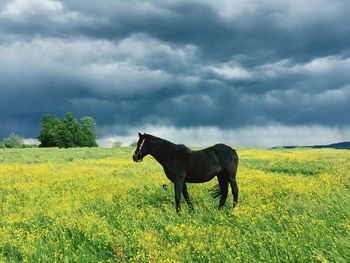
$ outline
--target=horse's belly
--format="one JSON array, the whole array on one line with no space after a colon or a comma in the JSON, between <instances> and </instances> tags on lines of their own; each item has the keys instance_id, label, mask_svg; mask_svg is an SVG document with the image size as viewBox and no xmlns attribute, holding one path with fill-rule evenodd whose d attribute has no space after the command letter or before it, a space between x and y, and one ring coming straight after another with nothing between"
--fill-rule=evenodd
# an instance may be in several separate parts
<instances>
[{"instance_id":1,"label":"horse's belly","mask_svg":"<svg viewBox=\"0 0 350 263\"><path fill-rule=\"evenodd\" d=\"M221 168L217 159L215 155L211 153L207 153L209 154L202 154L197 156L197 155L192 158L187 168L186 175L186 182L194 183L198 183L207 182L211 180L221 172Z\"/></svg>"},{"instance_id":2,"label":"horse's belly","mask_svg":"<svg viewBox=\"0 0 350 263\"><path fill-rule=\"evenodd\" d=\"M213 179L218 173L219 172L214 172L210 173L206 172L207 173L188 173L186 176L185 181L189 183L202 183L207 182Z\"/></svg>"}]
</instances>

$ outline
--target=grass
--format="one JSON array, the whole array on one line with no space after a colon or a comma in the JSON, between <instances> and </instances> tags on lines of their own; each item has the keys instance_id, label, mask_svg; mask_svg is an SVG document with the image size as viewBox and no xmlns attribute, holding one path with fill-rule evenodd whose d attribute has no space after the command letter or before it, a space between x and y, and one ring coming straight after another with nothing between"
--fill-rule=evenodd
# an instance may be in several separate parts
<instances>
[{"instance_id":1,"label":"grass","mask_svg":"<svg viewBox=\"0 0 350 263\"><path fill-rule=\"evenodd\" d=\"M211 197L208 190L215 184L216 180L205 184L189 185L189 191L195 207L195 212L189 212L184 202L182 215L175 214L173 188L163 173L161 166L148 156L141 164L132 163L131 156L133 148L97 149L84 149L6 149L0 153L0 261L9 262L108 262L123 261L146 262L152 261L213 262L350 262L350 152L342 150L309 149L275 150L238 149L240 160L237 180L240 191L240 202L237 211L232 211L232 195L229 196L224 212L215 210L218 202ZM162 184L169 184L169 188L164 190Z\"/></svg>"}]
</instances>

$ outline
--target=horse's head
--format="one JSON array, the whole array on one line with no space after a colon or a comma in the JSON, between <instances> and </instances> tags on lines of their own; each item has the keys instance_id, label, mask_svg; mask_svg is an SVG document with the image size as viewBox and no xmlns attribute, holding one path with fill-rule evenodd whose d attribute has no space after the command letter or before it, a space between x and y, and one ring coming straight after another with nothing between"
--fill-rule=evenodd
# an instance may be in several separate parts
<instances>
[{"instance_id":1,"label":"horse's head","mask_svg":"<svg viewBox=\"0 0 350 263\"><path fill-rule=\"evenodd\" d=\"M146 142L146 138L145 134L143 134L139 133L139 140L138 140L136 149L133 155L133 160L136 162L141 162L144 157L149 154L148 147L148 143Z\"/></svg>"}]
</instances>

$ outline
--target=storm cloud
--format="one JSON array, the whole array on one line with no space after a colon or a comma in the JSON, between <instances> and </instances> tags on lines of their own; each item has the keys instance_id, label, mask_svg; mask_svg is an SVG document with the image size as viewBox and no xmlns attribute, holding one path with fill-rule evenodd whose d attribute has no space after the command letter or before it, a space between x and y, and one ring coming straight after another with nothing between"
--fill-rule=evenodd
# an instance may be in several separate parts
<instances>
[{"instance_id":1,"label":"storm cloud","mask_svg":"<svg viewBox=\"0 0 350 263\"><path fill-rule=\"evenodd\" d=\"M61 0L7 0L0 2L0 138L7 136L11 131L31 139L36 137L40 129L40 117L47 112L63 117L67 111L71 111L79 118L87 115L96 118L100 140L105 144L113 138L121 138L131 142L132 135L139 130L149 132L194 145L220 141L241 146L269 146L285 144L326 143L350 139L350 27L350 4L346 1L236 1L125 1Z\"/></svg>"}]
</instances>

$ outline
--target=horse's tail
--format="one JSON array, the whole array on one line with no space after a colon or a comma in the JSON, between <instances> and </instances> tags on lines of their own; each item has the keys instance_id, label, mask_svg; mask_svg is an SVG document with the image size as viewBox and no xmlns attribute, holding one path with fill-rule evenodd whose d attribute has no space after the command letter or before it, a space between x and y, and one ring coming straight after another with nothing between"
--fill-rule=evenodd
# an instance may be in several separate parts
<instances>
[{"instance_id":1,"label":"horse's tail","mask_svg":"<svg viewBox=\"0 0 350 263\"><path fill-rule=\"evenodd\" d=\"M211 188L210 190L211 194L214 198L221 197L224 192L227 192L228 188L229 180L226 174L224 173L220 173L218 176L218 184Z\"/></svg>"},{"instance_id":2,"label":"horse's tail","mask_svg":"<svg viewBox=\"0 0 350 263\"><path fill-rule=\"evenodd\" d=\"M211 194L214 198L217 198L221 196L221 189L219 184L216 185L209 190Z\"/></svg>"}]
</instances>

